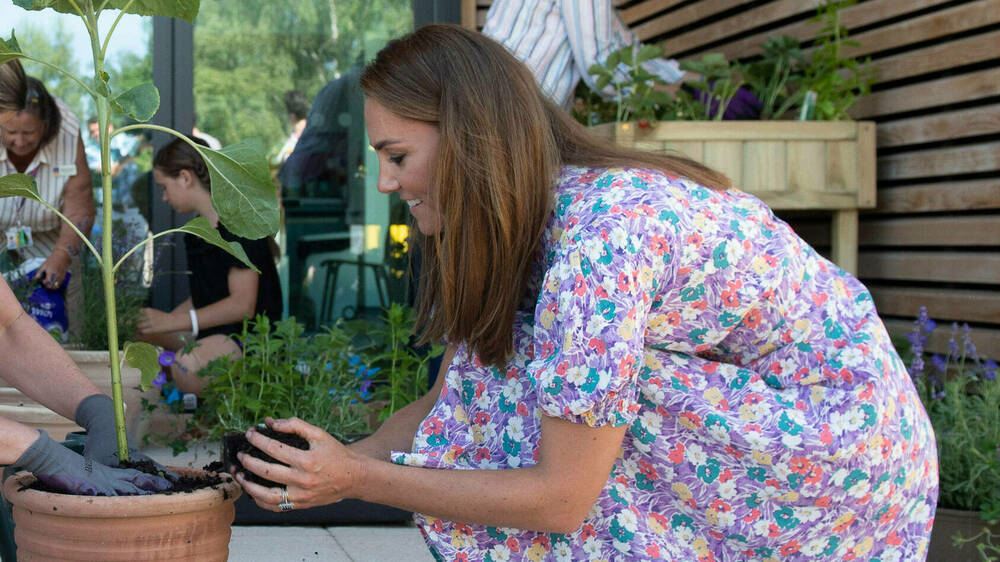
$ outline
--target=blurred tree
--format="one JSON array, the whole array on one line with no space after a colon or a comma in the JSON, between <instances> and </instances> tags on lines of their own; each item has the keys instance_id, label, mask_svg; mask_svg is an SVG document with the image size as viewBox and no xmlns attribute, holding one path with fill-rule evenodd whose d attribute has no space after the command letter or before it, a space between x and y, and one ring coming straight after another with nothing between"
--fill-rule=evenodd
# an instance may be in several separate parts
<instances>
[{"instance_id":1,"label":"blurred tree","mask_svg":"<svg viewBox=\"0 0 1000 562\"><path fill-rule=\"evenodd\" d=\"M50 62L77 75L81 75L81 64L89 61L89 53L84 53L87 59L81 59L74 55L72 48L72 33L62 21L57 21L52 25L48 25L43 28L32 22L26 21L16 28L16 36L23 52L28 53L33 57ZM26 73L40 80L50 92L64 101L76 112L83 126L87 117L87 113L93 105L91 101L77 84L58 71L50 67L25 60Z\"/></svg>"},{"instance_id":2,"label":"blurred tree","mask_svg":"<svg viewBox=\"0 0 1000 562\"><path fill-rule=\"evenodd\" d=\"M412 28L411 0L299 0L295 2L274 2L270 0L218 0L203 3L195 26L195 101L199 128L217 137L225 144L237 139L256 138L276 154L289 131L282 97L287 90L297 89L312 99L323 85L374 52L366 52L365 46L373 29L379 29L384 39L404 33Z\"/></svg>"}]
</instances>

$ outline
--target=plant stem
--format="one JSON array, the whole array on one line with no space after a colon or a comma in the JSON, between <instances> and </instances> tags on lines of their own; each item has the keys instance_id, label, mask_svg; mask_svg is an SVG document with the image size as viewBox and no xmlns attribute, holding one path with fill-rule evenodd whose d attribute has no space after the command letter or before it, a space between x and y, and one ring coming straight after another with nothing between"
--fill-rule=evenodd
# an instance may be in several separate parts
<instances>
[{"instance_id":1,"label":"plant stem","mask_svg":"<svg viewBox=\"0 0 1000 562\"><path fill-rule=\"evenodd\" d=\"M119 460L123 462L130 461L125 424L124 404L121 377L121 366L118 343L117 314L114 285L114 277L112 239L112 186L110 168L110 138L108 134L108 125L110 121L110 103L107 96L92 94L97 108L101 150L102 208L102 249L100 259L107 315L108 349L110 358L112 403L114 407L115 425ZM95 81L100 81L103 73L103 54L97 32L97 14L92 11L92 3L87 1L88 13L81 15L86 23L90 37L95 71Z\"/></svg>"}]
</instances>

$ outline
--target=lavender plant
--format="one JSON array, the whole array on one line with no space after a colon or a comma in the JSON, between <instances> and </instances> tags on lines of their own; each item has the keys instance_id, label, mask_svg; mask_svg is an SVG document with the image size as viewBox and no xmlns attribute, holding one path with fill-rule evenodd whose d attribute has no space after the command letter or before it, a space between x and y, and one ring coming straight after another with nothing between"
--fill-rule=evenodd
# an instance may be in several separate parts
<instances>
[{"instance_id":1,"label":"lavender plant","mask_svg":"<svg viewBox=\"0 0 1000 562\"><path fill-rule=\"evenodd\" d=\"M979 356L968 325L952 324L947 353L931 353L927 351L927 342L936 329L936 323L928 317L925 307L921 307L912 332L907 335L910 347L901 354L908 360L909 371L934 428L937 439L940 487L939 505L950 508L977 511L984 520L1000 520L1000 405L1000 383L997 379L997 362Z\"/></svg>"},{"instance_id":2,"label":"lavender plant","mask_svg":"<svg viewBox=\"0 0 1000 562\"><path fill-rule=\"evenodd\" d=\"M8 40L0 39L0 64L17 59L37 62L56 70L77 84L94 100L100 131L103 209L112 209L110 141L113 136L140 129L155 130L177 136L187 142L199 152L208 165L212 186L212 200L221 221L230 231L239 236L255 239L276 233L279 219L276 194L262 148L256 144L242 143L215 151L192 142L187 137L169 128L148 124L159 108L160 99L158 91L152 83L145 83L123 92L112 92L105 60L109 43L123 14L154 15L179 18L194 23L201 0L14 0L15 4L27 10L39 11L50 8L58 12L79 16L89 36L93 63L93 76L82 78L50 62L42 60L22 51L13 32ZM116 258L111 236L104 236L99 251L76 226L56 209L40 198L34 179L24 173L0 177L0 197L23 197L38 202L57 214L74 229L84 245L100 265L105 308L107 312L106 326L109 352L116 358L119 347L118 312L115 288L116 274L133 253L144 246L140 243ZM153 239L181 231L196 235L234 255L249 267L255 269L238 243L225 241L204 217L197 217L182 226L157 233ZM160 369L157 350L149 344L129 342L124 345L124 361L141 370L143 386L147 388ZM116 424L119 458L126 462L129 458L126 434L120 362L111 360L112 397ZM108 132L108 125L113 115L127 115L139 123ZM98 19L105 13L116 18L103 38L99 32ZM112 232L112 213L106 212L103 218L102 232Z\"/></svg>"}]
</instances>

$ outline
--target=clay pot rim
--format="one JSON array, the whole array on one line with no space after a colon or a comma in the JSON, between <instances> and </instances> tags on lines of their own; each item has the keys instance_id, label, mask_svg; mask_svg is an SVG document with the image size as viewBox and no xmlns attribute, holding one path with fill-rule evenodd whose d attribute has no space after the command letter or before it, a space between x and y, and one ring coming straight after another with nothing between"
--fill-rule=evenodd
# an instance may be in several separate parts
<instances>
[{"instance_id":1,"label":"clay pot rim","mask_svg":"<svg viewBox=\"0 0 1000 562\"><path fill-rule=\"evenodd\" d=\"M12 505L29 510L71 517L116 518L142 517L184 513L206 510L225 503L233 503L242 493L241 487L229 474L223 473L223 482L217 486L173 494L156 494L132 496L91 496L62 494L22 488L34 482L36 478L31 472L21 471L8 478L3 487L3 495ZM167 467L172 471L185 475L206 474L204 470L187 467Z\"/></svg>"}]
</instances>

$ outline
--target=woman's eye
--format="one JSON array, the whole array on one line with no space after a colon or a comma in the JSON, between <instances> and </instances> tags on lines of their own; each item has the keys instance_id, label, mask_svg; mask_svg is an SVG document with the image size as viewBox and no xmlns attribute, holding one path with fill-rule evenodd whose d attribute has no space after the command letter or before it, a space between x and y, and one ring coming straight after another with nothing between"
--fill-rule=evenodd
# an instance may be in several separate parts
<instances>
[{"instance_id":1,"label":"woman's eye","mask_svg":"<svg viewBox=\"0 0 1000 562\"><path fill-rule=\"evenodd\" d=\"M397 165L401 164L405 156L406 155L400 155L398 156L394 156L389 158L389 160L393 163Z\"/></svg>"}]
</instances>

